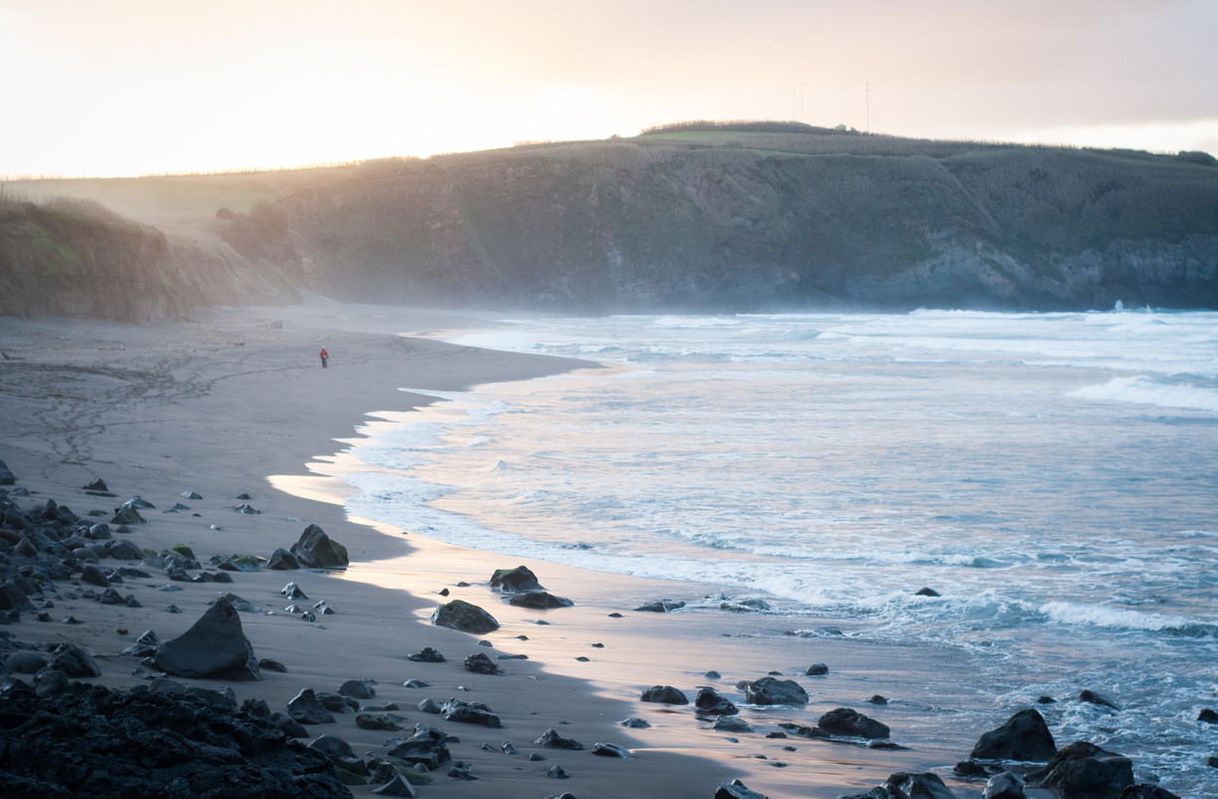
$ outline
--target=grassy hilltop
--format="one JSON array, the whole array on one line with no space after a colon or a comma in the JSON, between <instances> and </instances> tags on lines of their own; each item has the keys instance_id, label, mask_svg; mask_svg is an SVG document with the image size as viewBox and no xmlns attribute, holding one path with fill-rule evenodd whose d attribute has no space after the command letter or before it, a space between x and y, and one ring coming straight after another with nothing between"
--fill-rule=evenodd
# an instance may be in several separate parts
<instances>
[{"instance_id":1,"label":"grassy hilltop","mask_svg":"<svg viewBox=\"0 0 1218 799\"><path fill-rule=\"evenodd\" d=\"M336 168L242 175L35 183L15 186L13 191L71 193L96 199L240 266L231 275L273 293L303 287L354 300L512 306L591 311L670 309L730 310L825 307L908 307L1067 308L1110 307L1114 301L1172 307L1218 307L1218 166L1206 154L1154 155L1144 153L905 139L781 123L731 125L694 123L658 128L634 138L535 145L425 159L388 160ZM5 268L0 227L0 276Z\"/></svg>"}]
</instances>

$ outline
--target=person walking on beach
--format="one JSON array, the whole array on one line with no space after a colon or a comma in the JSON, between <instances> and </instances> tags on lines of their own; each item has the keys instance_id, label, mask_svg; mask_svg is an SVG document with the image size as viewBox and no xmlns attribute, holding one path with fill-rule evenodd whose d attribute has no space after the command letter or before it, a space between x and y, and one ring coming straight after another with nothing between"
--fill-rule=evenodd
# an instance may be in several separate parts
<instances>
[{"instance_id":1,"label":"person walking on beach","mask_svg":"<svg viewBox=\"0 0 1218 799\"><path fill-rule=\"evenodd\" d=\"M327 364L329 356L328 350L324 347L320 350L319 357L320 355L321 364L323 369L327 368Z\"/></svg>"}]
</instances>

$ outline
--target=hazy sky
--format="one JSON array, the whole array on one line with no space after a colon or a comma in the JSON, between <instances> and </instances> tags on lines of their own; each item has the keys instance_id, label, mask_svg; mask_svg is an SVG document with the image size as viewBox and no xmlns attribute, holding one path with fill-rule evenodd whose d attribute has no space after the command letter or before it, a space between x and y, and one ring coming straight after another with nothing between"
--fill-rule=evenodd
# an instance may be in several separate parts
<instances>
[{"instance_id":1,"label":"hazy sky","mask_svg":"<svg viewBox=\"0 0 1218 799\"><path fill-rule=\"evenodd\" d=\"M802 0L560 0L431 0L0 0L0 69L3 75L0 175L119 175L291 165L488 148L524 141L632 135L647 125L693 118L802 119L813 124L867 126L866 83L870 82L870 129L889 134L1050 142L1163 150L1204 149L1218 154L1218 0L1083 1L913 0Z\"/></svg>"}]
</instances>

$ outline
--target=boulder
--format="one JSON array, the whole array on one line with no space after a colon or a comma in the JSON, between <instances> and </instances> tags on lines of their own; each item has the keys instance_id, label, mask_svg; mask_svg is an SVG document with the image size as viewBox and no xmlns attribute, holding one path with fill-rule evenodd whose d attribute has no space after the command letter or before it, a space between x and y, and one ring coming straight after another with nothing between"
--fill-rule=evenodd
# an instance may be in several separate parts
<instances>
[{"instance_id":1,"label":"boulder","mask_svg":"<svg viewBox=\"0 0 1218 799\"><path fill-rule=\"evenodd\" d=\"M390 741L387 755L405 761L411 765L422 765L433 771L443 763L451 761L451 755L446 744L446 736L442 733L432 729L426 725L420 723L416 725L414 734L406 739L395 739Z\"/></svg>"},{"instance_id":2,"label":"boulder","mask_svg":"<svg viewBox=\"0 0 1218 799\"><path fill-rule=\"evenodd\" d=\"M356 714L355 720L356 726L361 729L380 731L396 731L401 729L394 717L388 714L380 713L365 713Z\"/></svg>"},{"instance_id":3,"label":"boulder","mask_svg":"<svg viewBox=\"0 0 1218 799\"><path fill-rule=\"evenodd\" d=\"M1088 742L1076 742L1062 749L1042 768L1028 773L1026 777L1028 786L1054 789L1061 799L1119 799L1124 790L1134 784L1131 761L1124 756L1104 750Z\"/></svg>"},{"instance_id":4,"label":"boulder","mask_svg":"<svg viewBox=\"0 0 1218 799\"><path fill-rule=\"evenodd\" d=\"M1218 712L1210 708L1203 708L1199 713L1197 719L1198 721L1212 724L1218 724Z\"/></svg>"},{"instance_id":5,"label":"boulder","mask_svg":"<svg viewBox=\"0 0 1218 799\"><path fill-rule=\"evenodd\" d=\"M989 778L984 788L983 799L1027 799L1023 787L1023 779L1018 775L1008 770Z\"/></svg>"},{"instance_id":6,"label":"boulder","mask_svg":"<svg viewBox=\"0 0 1218 799\"><path fill-rule=\"evenodd\" d=\"M119 541L112 541L106 548L106 554L108 557L120 560L140 560L143 556L143 552L141 548L130 540L121 540Z\"/></svg>"},{"instance_id":7,"label":"boulder","mask_svg":"<svg viewBox=\"0 0 1218 799\"><path fill-rule=\"evenodd\" d=\"M934 597L940 597L941 593L929 587L924 587L915 592L915 596Z\"/></svg>"},{"instance_id":8,"label":"boulder","mask_svg":"<svg viewBox=\"0 0 1218 799\"><path fill-rule=\"evenodd\" d=\"M1079 701L1116 710L1119 710L1118 706L1111 700L1104 696L1088 689L1083 689L1078 696Z\"/></svg>"},{"instance_id":9,"label":"boulder","mask_svg":"<svg viewBox=\"0 0 1218 799\"><path fill-rule=\"evenodd\" d=\"M714 795L713 799L769 799L764 795L748 789L746 785L738 779L734 779L729 783L724 783L719 785Z\"/></svg>"},{"instance_id":10,"label":"boulder","mask_svg":"<svg viewBox=\"0 0 1218 799\"><path fill-rule=\"evenodd\" d=\"M499 674L500 670L496 664L484 653L477 653L467 657L464 661L464 667L467 671L478 674L491 675Z\"/></svg>"},{"instance_id":11,"label":"boulder","mask_svg":"<svg viewBox=\"0 0 1218 799\"><path fill-rule=\"evenodd\" d=\"M554 595L546 591L530 591L511 594L508 599L508 603L513 606L534 609L550 609L574 606L573 601L567 598Z\"/></svg>"},{"instance_id":12,"label":"boulder","mask_svg":"<svg viewBox=\"0 0 1218 799\"><path fill-rule=\"evenodd\" d=\"M309 688L304 688L287 704L288 714L291 719L301 724L315 724L334 723L336 718L323 706L313 690Z\"/></svg>"},{"instance_id":13,"label":"boulder","mask_svg":"<svg viewBox=\"0 0 1218 799\"><path fill-rule=\"evenodd\" d=\"M739 712L737 707L729 700L710 687L701 687L696 695L695 706L699 713L721 715L731 715Z\"/></svg>"},{"instance_id":14,"label":"boulder","mask_svg":"<svg viewBox=\"0 0 1218 799\"><path fill-rule=\"evenodd\" d=\"M408 659L414 662L441 663L446 661L444 656L432 647L425 647L418 652L410 655L409 654Z\"/></svg>"},{"instance_id":15,"label":"boulder","mask_svg":"<svg viewBox=\"0 0 1218 799\"><path fill-rule=\"evenodd\" d=\"M671 686L663 685L653 685L642 692L641 697L641 701L647 702L678 705L685 705L690 703L687 697L682 691Z\"/></svg>"},{"instance_id":16,"label":"boulder","mask_svg":"<svg viewBox=\"0 0 1218 799\"><path fill-rule=\"evenodd\" d=\"M629 757L629 752L624 748L618 745L610 743L596 742L591 750L591 754L598 756L620 758L625 759Z\"/></svg>"},{"instance_id":17,"label":"boulder","mask_svg":"<svg viewBox=\"0 0 1218 799\"><path fill-rule=\"evenodd\" d=\"M751 726L738 716L718 716L712 727L715 731L743 733L752 731Z\"/></svg>"},{"instance_id":18,"label":"boulder","mask_svg":"<svg viewBox=\"0 0 1218 799\"><path fill-rule=\"evenodd\" d=\"M135 507L124 506L116 510L109 523L116 525L126 525L147 523Z\"/></svg>"},{"instance_id":19,"label":"boulder","mask_svg":"<svg viewBox=\"0 0 1218 799\"><path fill-rule=\"evenodd\" d=\"M548 728L543 733L534 743L547 748L571 750L584 750L584 745L576 740L562 737L554 728Z\"/></svg>"},{"instance_id":20,"label":"boulder","mask_svg":"<svg viewBox=\"0 0 1218 799\"><path fill-rule=\"evenodd\" d=\"M911 799L957 799L951 791L936 774L928 772L915 774L905 773L897 773L890 775L884 787L891 790L902 791L896 796L907 796Z\"/></svg>"},{"instance_id":21,"label":"boulder","mask_svg":"<svg viewBox=\"0 0 1218 799\"><path fill-rule=\"evenodd\" d=\"M504 593L533 592L543 590L543 586L539 583L535 574L525 566L521 565L512 569L496 569L490 579L490 587Z\"/></svg>"},{"instance_id":22,"label":"boulder","mask_svg":"<svg viewBox=\"0 0 1218 799\"><path fill-rule=\"evenodd\" d=\"M3 460L0 460L0 485L14 485L16 481L15 476Z\"/></svg>"},{"instance_id":23,"label":"boulder","mask_svg":"<svg viewBox=\"0 0 1218 799\"><path fill-rule=\"evenodd\" d=\"M747 704L764 705L806 705L809 700L807 692L795 682L790 680L779 680L769 676L745 684L745 700Z\"/></svg>"},{"instance_id":24,"label":"boulder","mask_svg":"<svg viewBox=\"0 0 1218 799\"><path fill-rule=\"evenodd\" d=\"M88 564L83 567L80 577L81 581L88 584L100 587L108 587L110 582L103 572L96 565Z\"/></svg>"},{"instance_id":25,"label":"boulder","mask_svg":"<svg viewBox=\"0 0 1218 799\"><path fill-rule=\"evenodd\" d=\"M397 797L415 797L416 794L412 786L399 773L393 775L391 779L379 787L373 789L372 792L379 795Z\"/></svg>"},{"instance_id":26,"label":"boulder","mask_svg":"<svg viewBox=\"0 0 1218 799\"><path fill-rule=\"evenodd\" d=\"M374 681L365 679L366 680L347 680L339 687L338 692L340 695L357 699L369 699L374 698L376 693Z\"/></svg>"},{"instance_id":27,"label":"boulder","mask_svg":"<svg viewBox=\"0 0 1218 799\"><path fill-rule=\"evenodd\" d=\"M99 677L102 673L95 660L85 651L77 645L70 643L61 643L54 648L50 661L49 668L61 672L68 677L75 678L86 678Z\"/></svg>"},{"instance_id":28,"label":"boulder","mask_svg":"<svg viewBox=\"0 0 1218 799\"><path fill-rule=\"evenodd\" d=\"M645 612L650 612L667 613L684 607L686 603L683 601L676 601L668 599L662 599L649 602L635 608L636 611Z\"/></svg>"},{"instance_id":29,"label":"boulder","mask_svg":"<svg viewBox=\"0 0 1218 799\"><path fill-rule=\"evenodd\" d=\"M274 550L267 562L267 568L271 570L296 570L300 568L300 563L295 555L281 547Z\"/></svg>"},{"instance_id":30,"label":"boulder","mask_svg":"<svg viewBox=\"0 0 1218 799\"><path fill-rule=\"evenodd\" d=\"M0 584L0 610L33 611L34 607L27 594L20 584L11 579Z\"/></svg>"},{"instance_id":31,"label":"boulder","mask_svg":"<svg viewBox=\"0 0 1218 799\"><path fill-rule=\"evenodd\" d=\"M220 597L191 628L176 638L160 645L152 661L153 667L175 676L198 678L208 677L224 679L251 680L258 678L259 668L252 646L244 634L238 612L227 598Z\"/></svg>"},{"instance_id":32,"label":"boulder","mask_svg":"<svg viewBox=\"0 0 1218 799\"><path fill-rule=\"evenodd\" d=\"M346 567L349 562L346 548L329 537L319 525L310 524L302 533L298 541L289 550L302 566L310 568L331 568Z\"/></svg>"},{"instance_id":33,"label":"boulder","mask_svg":"<svg viewBox=\"0 0 1218 799\"><path fill-rule=\"evenodd\" d=\"M1041 714L1036 709L1025 709L1014 714L1001 726L985 733L979 738L970 755L970 759L1025 761L1046 762L1057 753L1056 743Z\"/></svg>"},{"instance_id":34,"label":"boulder","mask_svg":"<svg viewBox=\"0 0 1218 799\"><path fill-rule=\"evenodd\" d=\"M297 600L308 599L307 595L293 580L280 589L279 593L287 598L291 600Z\"/></svg>"},{"instance_id":35,"label":"boulder","mask_svg":"<svg viewBox=\"0 0 1218 799\"><path fill-rule=\"evenodd\" d=\"M81 490L103 494L109 494L109 489L104 480L100 478L96 478L87 484L83 486Z\"/></svg>"},{"instance_id":36,"label":"boulder","mask_svg":"<svg viewBox=\"0 0 1218 799\"><path fill-rule=\"evenodd\" d=\"M619 722L620 725L628 728L639 729L649 728L651 726L649 722L639 717L630 717Z\"/></svg>"},{"instance_id":37,"label":"boulder","mask_svg":"<svg viewBox=\"0 0 1218 799\"><path fill-rule=\"evenodd\" d=\"M817 722L818 727L831 735L873 739L885 739L889 737L890 731L889 727L852 709L846 708L836 708L822 715Z\"/></svg>"},{"instance_id":38,"label":"boulder","mask_svg":"<svg viewBox=\"0 0 1218 799\"><path fill-rule=\"evenodd\" d=\"M1150 784L1140 784L1126 788L1119 799L1181 799L1181 797L1171 792L1156 785Z\"/></svg>"},{"instance_id":39,"label":"boulder","mask_svg":"<svg viewBox=\"0 0 1218 799\"><path fill-rule=\"evenodd\" d=\"M19 650L8 655L4 662L4 672L10 674L23 674L32 675L48 665L46 659L36 652L27 650Z\"/></svg>"},{"instance_id":40,"label":"boulder","mask_svg":"<svg viewBox=\"0 0 1218 799\"><path fill-rule=\"evenodd\" d=\"M475 724L491 728L500 728L502 725L498 716L485 704L477 702L466 702L455 699L451 699L441 707L441 712L446 720L461 723Z\"/></svg>"},{"instance_id":41,"label":"boulder","mask_svg":"<svg viewBox=\"0 0 1218 799\"><path fill-rule=\"evenodd\" d=\"M432 615L431 620L434 625L446 627L464 632L476 634L484 634L499 629L499 624L491 614L477 606L462 600L452 600L438 608Z\"/></svg>"},{"instance_id":42,"label":"boulder","mask_svg":"<svg viewBox=\"0 0 1218 799\"><path fill-rule=\"evenodd\" d=\"M808 666L805 672L805 676L823 676L828 674L829 670L827 665L823 663L816 663Z\"/></svg>"}]
</instances>

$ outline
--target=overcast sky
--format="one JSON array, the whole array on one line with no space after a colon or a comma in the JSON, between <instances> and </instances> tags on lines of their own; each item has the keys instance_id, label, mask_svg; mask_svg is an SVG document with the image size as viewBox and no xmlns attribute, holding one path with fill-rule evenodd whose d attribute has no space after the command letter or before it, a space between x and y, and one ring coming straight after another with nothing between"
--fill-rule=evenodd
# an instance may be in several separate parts
<instances>
[{"instance_id":1,"label":"overcast sky","mask_svg":"<svg viewBox=\"0 0 1218 799\"><path fill-rule=\"evenodd\" d=\"M121 175L294 165L499 147L522 141L633 135L647 125L687 119L800 119L815 124L867 127L867 83L870 87L870 127L874 132L942 138L971 138L1218 152L1218 0L1083 1L884 0L598 0L483 0L341 0L0 0L0 69L5 77L0 135L0 175Z\"/></svg>"}]
</instances>

